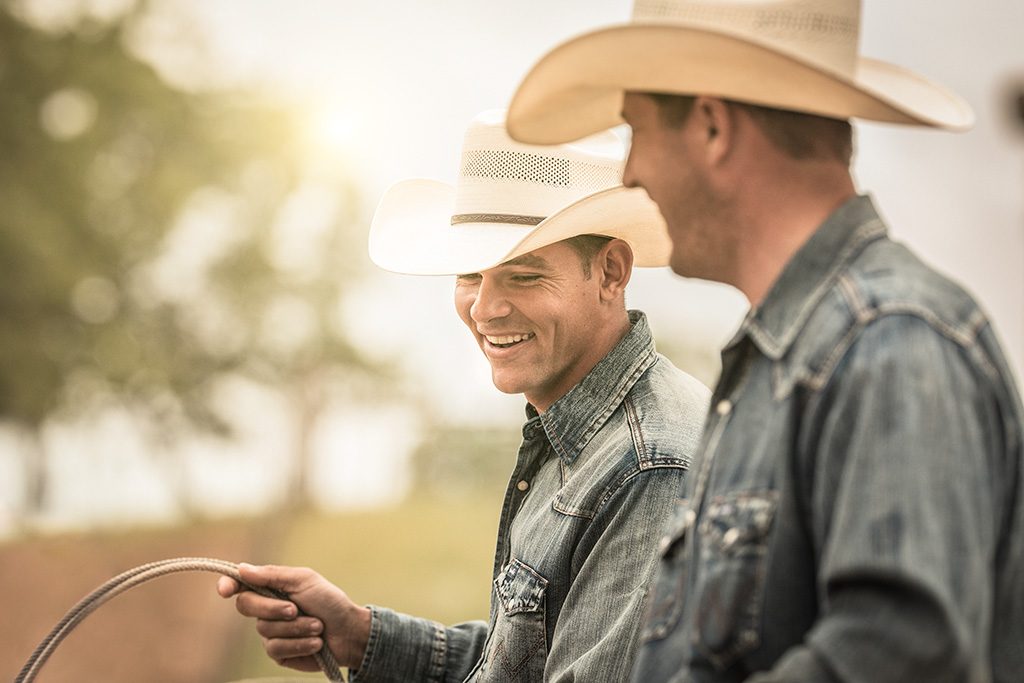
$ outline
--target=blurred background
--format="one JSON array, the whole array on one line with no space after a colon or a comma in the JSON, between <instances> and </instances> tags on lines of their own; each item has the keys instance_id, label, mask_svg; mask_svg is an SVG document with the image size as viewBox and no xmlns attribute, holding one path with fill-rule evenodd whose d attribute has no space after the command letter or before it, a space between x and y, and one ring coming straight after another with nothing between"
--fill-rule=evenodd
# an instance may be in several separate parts
<instances>
[{"instance_id":1,"label":"blurred background","mask_svg":"<svg viewBox=\"0 0 1024 683\"><path fill-rule=\"evenodd\" d=\"M454 181L464 127L481 110L506 105L519 79L542 52L576 32L629 18L629 0L521 0L515 3L303 0L1 0L0 5L0 601L0 680L12 679L35 645L74 602L107 578L142 562L183 555L314 566L359 599L446 621L485 617L498 506L518 442L523 400L494 390L486 362L453 312L451 278L413 278L376 271L366 257L366 233L376 201L389 184L412 176ZM963 5L865 0L862 52L913 68L965 95L978 113L978 125L966 135L858 123L857 181L875 196L895 235L973 291L991 315L1018 378L1024 366L1024 52L1024 6L1017 0L989 0ZM214 594L212 576L182 576L138 589L96 612L59 650L39 680L96 680L223 681L282 673L264 657L252 629ZM648 311L660 351L710 385L718 372L718 350L746 312L743 298L725 286L678 278L661 269L636 272L628 303Z\"/></svg>"}]
</instances>

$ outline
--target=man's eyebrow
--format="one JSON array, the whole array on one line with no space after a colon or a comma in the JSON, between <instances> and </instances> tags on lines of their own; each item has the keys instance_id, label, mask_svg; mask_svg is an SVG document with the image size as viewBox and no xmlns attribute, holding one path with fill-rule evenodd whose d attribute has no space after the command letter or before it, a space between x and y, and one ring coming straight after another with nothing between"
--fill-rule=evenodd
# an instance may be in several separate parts
<instances>
[{"instance_id":1,"label":"man's eyebrow","mask_svg":"<svg viewBox=\"0 0 1024 683\"><path fill-rule=\"evenodd\" d=\"M542 257L532 254L524 254L503 263L502 266L517 266L544 269L550 269L550 263Z\"/></svg>"}]
</instances>

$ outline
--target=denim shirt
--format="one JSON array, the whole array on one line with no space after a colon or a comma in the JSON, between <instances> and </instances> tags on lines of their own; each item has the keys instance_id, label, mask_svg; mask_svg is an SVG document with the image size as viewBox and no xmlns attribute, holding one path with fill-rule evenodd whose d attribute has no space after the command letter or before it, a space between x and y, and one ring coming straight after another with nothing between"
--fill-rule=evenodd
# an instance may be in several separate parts
<instances>
[{"instance_id":1,"label":"denim shirt","mask_svg":"<svg viewBox=\"0 0 1024 683\"><path fill-rule=\"evenodd\" d=\"M770 682L1018 682L1024 679L1024 494L1020 401L990 324L971 297L891 240L868 197L858 197L841 206L794 256L757 310L752 311L723 353L723 372L714 393L700 453L665 538L633 678L642 683L727 681Z\"/></svg>"},{"instance_id":2,"label":"denim shirt","mask_svg":"<svg viewBox=\"0 0 1024 683\"><path fill-rule=\"evenodd\" d=\"M449 627L373 606L370 640L355 681L623 681L629 674L647 593L657 560L657 543L699 439L710 390L657 354L644 314L630 311L631 331L582 381L540 415L529 405L521 445L502 506L494 565L489 622L477 621Z\"/></svg>"}]
</instances>

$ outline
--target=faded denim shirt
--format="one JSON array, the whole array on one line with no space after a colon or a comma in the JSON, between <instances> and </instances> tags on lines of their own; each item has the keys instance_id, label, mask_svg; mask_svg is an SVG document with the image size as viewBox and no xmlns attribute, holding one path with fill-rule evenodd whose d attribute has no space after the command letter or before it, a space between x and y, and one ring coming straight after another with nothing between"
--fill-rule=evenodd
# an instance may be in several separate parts
<instances>
[{"instance_id":1,"label":"faded denim shirt","mask_svg":"<svg viewBox=\"0 0 1024 683\"><path fill-rule=\"evenodd\" d=\"M632 328L621 342L578 384L540 416L530 405L518 456L502 506L495 557L489 620L448 626L373 606L371 636L356 681L623 681L628 677L647 593L657 559L657 544L699 439L710 390L657 354L644 314L631 311Z\"/></svg>"},{"instance_id":2,"label":"faded denim shirt","mask_svg":"<svg viewBox=\"0 0 1024 683\"><path fill-rule=\"evenodd\" d=\"M639 682L857 682L868 683L1024 681L1024 511L1020 401L989 321L969 296L890 239L869 198L859 196L838 209L792 259L759 308L752 311L723 353L723 372L714 393L702 448L665 539L633 679Z\"/></svg>"}]
</instances>

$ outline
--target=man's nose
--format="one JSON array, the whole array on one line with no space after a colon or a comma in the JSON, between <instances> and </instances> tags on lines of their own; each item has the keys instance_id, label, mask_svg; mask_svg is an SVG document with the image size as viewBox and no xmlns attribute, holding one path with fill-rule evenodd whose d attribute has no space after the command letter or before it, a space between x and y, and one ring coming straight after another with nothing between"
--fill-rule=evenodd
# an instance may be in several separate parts
<instances>
[{"instance_id":1,"label":"man's nose","mask_svg":"<svg viewBox=\"0 0 1024 683\"><path fill-rule=\"evenodd\" d=\"M504 289L501 285L485 277L481 281L477 290L475 299L470 309L470 315L475 322L482 323L508 316L511 311L512 307Z\"/></svg>"}]
</instances>

